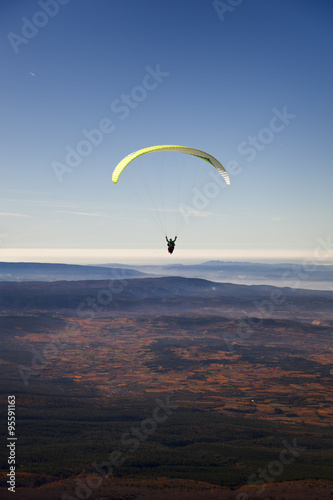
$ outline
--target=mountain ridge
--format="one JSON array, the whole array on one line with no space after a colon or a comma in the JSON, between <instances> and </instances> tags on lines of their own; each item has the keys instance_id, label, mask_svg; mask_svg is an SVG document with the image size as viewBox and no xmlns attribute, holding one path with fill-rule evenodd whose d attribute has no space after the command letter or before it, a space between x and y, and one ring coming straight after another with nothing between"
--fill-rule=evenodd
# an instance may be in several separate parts
<instances>
[{"instance_id":1,"label":"mountain ridge","mask_svg":"<svg viewBox=\"0 0 333 500\"><path fill-rule=\"evenodd\" d=\"M4 262L0 262L0 281L11 281L15 282L28 281L47 281L45 282L68 280L66 281L92 279L120 279L141 277L146 274L137 270L125 268L116 268L73 264L51 263L18 262L12 263Z\"/></svg>"}]
</instances>

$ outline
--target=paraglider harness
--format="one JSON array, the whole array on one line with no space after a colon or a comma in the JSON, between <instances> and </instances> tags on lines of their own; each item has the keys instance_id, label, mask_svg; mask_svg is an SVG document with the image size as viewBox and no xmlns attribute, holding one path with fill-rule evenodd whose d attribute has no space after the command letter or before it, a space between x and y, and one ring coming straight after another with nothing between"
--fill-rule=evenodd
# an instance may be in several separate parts
<instances>
[{"instance_id":1,"label":"paraglider harness","mask_svg":"<svg viewBox=\"0 0 333 500\"><path fill-rule=\"evenodd\" d=\"M174 240L171 239L169 240L166 235L166 239L168 247L168 251L171 255L173 253L175 246L175 242L177 238L177 235Z\"/></svg>"}]
</instances>

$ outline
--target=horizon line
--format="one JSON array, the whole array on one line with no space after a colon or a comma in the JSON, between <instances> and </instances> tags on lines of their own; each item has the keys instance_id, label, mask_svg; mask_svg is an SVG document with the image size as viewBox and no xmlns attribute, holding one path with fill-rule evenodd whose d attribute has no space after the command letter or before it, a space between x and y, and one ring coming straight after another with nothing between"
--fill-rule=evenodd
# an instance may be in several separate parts
<instances>
[{"instance_id":1,"label":"horizon line","mask_svg":"<svg viewBox=\"0 0 333 500\"><path fill-rule=\"evenodd\" d=\"M159 264L200 263L204 261L216 260L242 262L247 261L251 262L273 261L278 263L289 262L297 262L311 264L333 264L333 255L320 256L316 250L275 250L253 249L176 249L172 256L168 254L166 249L134 249L122 248L116 249L42 248L0 248L0 262L25 262L85 264L101 264L120 263L136 265Z\"/></svg>"}]
</instances>

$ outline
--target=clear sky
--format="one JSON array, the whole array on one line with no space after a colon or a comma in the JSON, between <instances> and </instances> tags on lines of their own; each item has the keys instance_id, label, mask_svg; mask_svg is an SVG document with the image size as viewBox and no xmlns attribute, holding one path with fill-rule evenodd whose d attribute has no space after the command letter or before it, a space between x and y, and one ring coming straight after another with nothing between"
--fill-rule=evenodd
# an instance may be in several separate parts
<instances>
[{"instance_id":1,"label":"clear sky","mask_svg":"<svg viewBox=\"0 0 333 500\"><path fill-rule=\"evenodd\" d=\"M281 261L315 255L328 262L333 260L333 245L318 253L318 241L333 242L332 227L333 199L332 136L333 108L332 93L333 3L329 0L167 0L2 0L0 7L1 66L0 81L1 176L0 191L0 260L103 262L126 261L129 255L141 262L147 257L186 262L186 258L233 260L260 260L271 257ZM177 153L154 153L132 163L115 186L110 179L117 163L130 152L156 144L176 144L198 148L215 156L229 172L231 185L225 188L210 176L214 169L205 162ZM171 258L167 253L164 237L166 230L172 238L178 232L176 251ZM180 210L184 205L194 209L186 218ZM194 176L199 168L203 175Z\"/></svg>"}]
</instances>

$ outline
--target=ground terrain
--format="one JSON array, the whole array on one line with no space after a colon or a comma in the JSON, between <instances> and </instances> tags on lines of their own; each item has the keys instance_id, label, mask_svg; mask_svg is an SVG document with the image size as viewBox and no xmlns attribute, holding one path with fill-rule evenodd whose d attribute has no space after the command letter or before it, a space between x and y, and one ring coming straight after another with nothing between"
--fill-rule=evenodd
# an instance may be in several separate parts
<instances>
[{"instance_id":1,"label":"ground terrain","mask_svg":"<svg viewBox=\"0 0 333 500\"><path fill-rule=\"evenodd\" d=\"M0 283L1 329L0 389L4 407L9 393L16 395L18 444L17 459L17 498L60 498L63 493L79 499L77 487L91 475L103 480L99 488L90 488L90 498L213 498L332 498L333 434L332 347L333 293L260 286L234 285L182 278L148 278L134 280L39 283ZM93 465L108 461L112 451L118 453L116 462L106 477ZM170 406L165 418L153 423L152 418L156 414L157 400ZM2 454L2 488L8 467L6 454ZM294 453L288 452L289 463L280 462L287 445Z\"/></svg>"}]
</instances>

